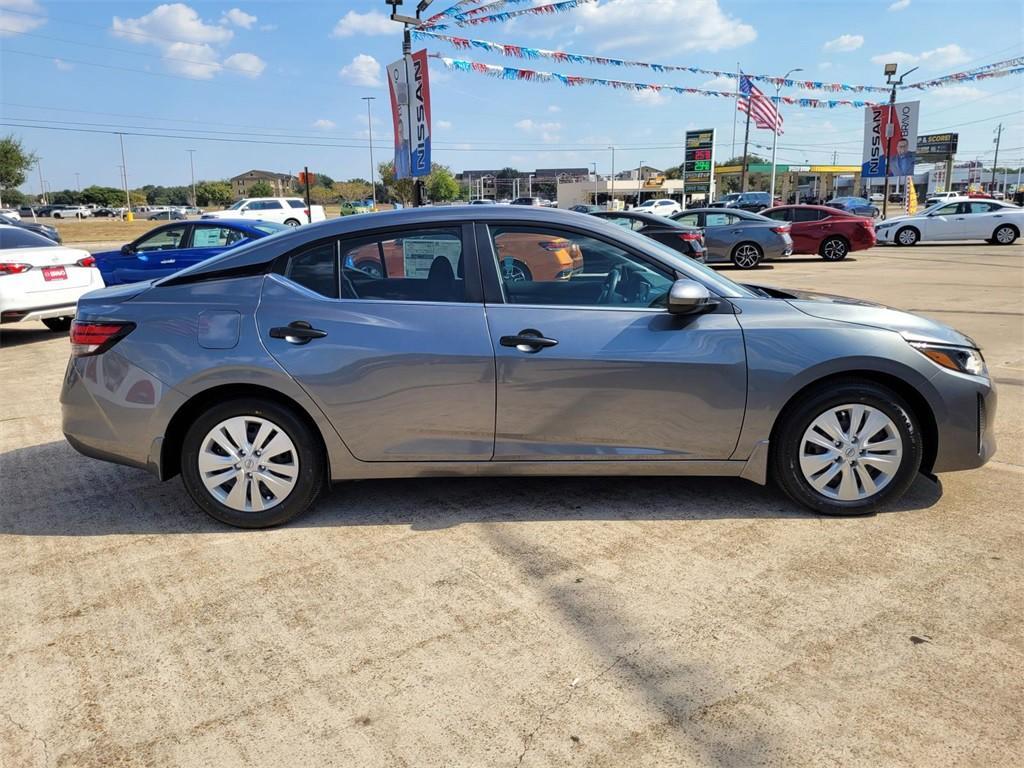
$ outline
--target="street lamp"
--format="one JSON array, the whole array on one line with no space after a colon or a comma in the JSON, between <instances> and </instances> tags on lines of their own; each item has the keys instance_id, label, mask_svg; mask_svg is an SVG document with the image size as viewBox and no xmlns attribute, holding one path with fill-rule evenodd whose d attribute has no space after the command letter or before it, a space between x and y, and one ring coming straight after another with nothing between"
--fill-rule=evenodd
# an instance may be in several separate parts
<instances>
[{"instance_id":1,"label":"street lamp","mask_svg":"<svg viewBox=\"0 0 1024 768\"><path fill-rule=\"evenodd\" d=\"M610 186L610 194L607 208L611 211L614 207L614 197L615 175L615 146L609 146L611 153L611 163Z\"/></svg>"},{"instance_id":2,"label":"street lamp","mask_svg":"<svg viewBox=\"0 0 1024 768\"><path fill-rule=\"evenodd\" d=\"M919 67L915 67L903 73L898 80L894 80L898 67L897 63L884 64L884 73L887 79L887 84L891 86L889 102L889 112L886 127L885 177L884 177L882 219L886 218L889 193L889 177L891 169L891 140L894 134L896 87L902 86L904 78Z\"/></svg>"},{"instance_id":3,"label":"street lamp","mask_svg":"<svg viewBox=\"0 0 1024 768\"><path fill-rule=\"evenodd\" d=\"M597 163L593 161L591 164L593 168L594 178L594 196L593 203L596 207L598 204L598 186Z\"/></svg>"},{"instance_id":4,"label":"street lamp","mask_svg":"<svg viewBox=\"0 0 1024 768\"><path fill-rule=\"evenodd\" d=\"M189 155L192 195L192 205L197 207L197 199L195 178L194 169L194 158L195 149L188 149L186 150Z\"/></svg>"},{"instance_id":5,"label":"street lamp","mask_svg":"<svg viewBox=\"0 0 1024 768\"><path fill-rule=\"evenodd\" d=\"M777 150L778 124L773 131L772 157L771 170L770 191L771 199L770 197L769 207L774 205L776 179L776 162ZM781 88L785 80L788 80L791 74L804 71L802 68L793 68L787 72L776 84L776 93L775 106L777 114L777 123L781 118L781 105L780 96Z\"/></svg>"},{"instance_id":6,"label":"street lamp","mask_svg":"<svg viewBox=\"0 0 1024 768\"><path fill-rule=\"evenodd\" d=\"M377 98L369 95L368 97L360 97L367 103L369 156L371 172L370 179L372 194L373 210L376 211L377 205L375 181L375 173L372 143L373 145L372 129L371 102Z\"/></svg>"},{"instance_id":7,"label":"street lamp","mask_svg":"<svg viewBox=\"0 0 1024 768\"><path fill-rule=\"evenodd\" d=\"M642 174L643 165L645 161L641 160L638 166L637 191L637 200L636 204L637 208L641 202Z\"/></svg>"}]
</instances>

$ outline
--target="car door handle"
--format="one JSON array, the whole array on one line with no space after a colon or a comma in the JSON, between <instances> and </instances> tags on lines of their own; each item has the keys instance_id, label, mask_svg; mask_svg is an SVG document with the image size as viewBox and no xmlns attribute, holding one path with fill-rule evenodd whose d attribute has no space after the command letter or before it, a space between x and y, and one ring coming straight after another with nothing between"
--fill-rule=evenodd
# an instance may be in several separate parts
<instances>
[{"instance_id":1,"label":"car door handle","mask_svg":"<svg viewBox=\"0 0 1024 768\"><path fill-rule=\"evenodd\" d=\"M313 328L307 321L295 321L284 327L275 327L270 329L269 334L272 338L284 339L290 343L299 345L305 344L314 339L322 338L328 335L326 331Z\"/></svg>"},{"instance_id":2,"label":"car door handle","mask_svg":"<svg viewBox=\"0 0 1024 768\"><path fill-rule=\"evenodd\" d=\"M556 346L559 341L544 337L539 331L532 329L524 329L516 335L500 337L499 343L505 347L513 347L522 352L531 353L535 353L544 348Z\"/></svg>"},{"instance_id":3,"label":"car door handle","mask_svg":"<svg viewBox=\"0 0 1024 768\"><path fill-rule=\"evenodd\" d=\"M165 259L160 261L160 264L173 264L177 261L174 259Z\"/></svg>"}]
</instances>

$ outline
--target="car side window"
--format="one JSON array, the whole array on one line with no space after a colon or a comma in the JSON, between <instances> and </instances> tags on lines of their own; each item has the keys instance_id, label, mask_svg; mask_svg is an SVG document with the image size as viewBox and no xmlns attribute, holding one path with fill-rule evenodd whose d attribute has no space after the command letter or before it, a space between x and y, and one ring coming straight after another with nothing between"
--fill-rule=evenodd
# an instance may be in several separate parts
<instances>
[{"instance_id":1,"label":"car side window","mask_svg":"<svg viewBox=\"0 0 1024 768\"><path fill-rule=\"evenodd\" d=\"M186 230L185 226L163 229L144 238L136 244L135 249L136 253L144 253L154 251L172 250L179 248L183 239Z\"/></svg>"},{"instance_id":2,"label":"car side window","mask_svg":"<svg viewBox=\"0 0 1024 768\"><path fill-rule=\"evenodd\" d=\"M628 217L605 217L609 222L633 231L638 231L642 229L646 226L646 222Z\"/></svg>"},{"instance_id":3,"label":"car side window","mask_svg":"<svg viewBox=\"0 0 1024 768\"><path fill-rule=\"evenodd\" d=\"M674 281L673 275L611 243L568 231L520 226L492 226L490 236L506 302L510 304L529 304L553 306L620 307L646 308L665 305L667 295Z\"/></svg>"},{"instance_id":4,"label":"car side window","mask_svg":"<svg viewBox=\"0 0 1024 768\"><path fill-rule=\"evenodd\" d=\"M467 300L461 231L457 227L415 230L369 240L343 241L341 245L341 298L368 300L447 302L463 302Z\"/></svg>"},{"instance_id":5,"label":"car side window","mask_svg":"<svg viewBox=\"0 0 1024 768\"><path fill-rule=\"evenodd\" d=\"M939 209L934 213L937 215L953 215L957 213L959 209L960 205L959 203L952 203L944 206Z\"/></svg>"},{"instance_id":6,"label":"car side window","mask_svg":"<svg viewBox=\"0 0 1024 768\"><path fill-rule=\"evenodd\" d=\"M965 213L976 214L980 214L987 213L998 210L1001 207L990 203L982 202L972 202L967 204L968 209Z\"/></svg>"},{"instance_id":7,"label":"car side window","mask_svg":"<svg viewBox=\"0 0 1024 768\"><path fill-rule=\"evenodd\" d=\"M698 214L693 213L675 217L674 220L682 224L693 227L697 227L699 218Z\"/></svg>"},{"instance_id":8,"label":"car side window","mask_svg":"<svg viewBox=\"0 0 1024 768\"><path fill-rule=\"evenodd\" d=\"M278 210L282 208L280 202L276 200L264 200L262 201L256 201L249 204L248 208L251 210Z\"/></svg>"},{"instance_id":9,"label":"car side window","mask_svg":"<svg viewBox=\"0 0 1024 768\"><path fill-rule=\"evenodd\" d=\"M769 218L779 221L787 221L791 220L791 211L788 209L781 209L779 210L770 211L763 214Z\"/></svg>"},{"instance_id":10,"label":"car side window","mask_svg":"<svg viewBox=\"0 0 1024 768\"><path fill-rule=\"evenodd\" d=\"M201 224L196 224L193 229L192 248L217 248L230 247L241 243L249 239L247 234L239 230L227 227Z\"/></svg>"},{"instance_id":11,"label":"car side window","mask_svg":"<svg viewBox=\"0 0 1024 768\"><path fill-rule=\"evenodd\" d=\"M287 201L290 207L296 209L305 209L305 201L292 199Z\"/></svg>"},{"instance_id":12,"label":"car side window","mask_svg":"<svg viewBox=\"0 0 1024 768\"><path fill-rule=\"evenodd\" d=\"M338 261L337 241L332 240L311 245L288 256L283 272L284 276L314 292L329 298L339 298L339 282L337 269Z\"/></svg>"},{"instance_id":13,"label":"car side window","mask_svg":"<svg viewBox=\"0 0 1024 768\"><path fill-rule=\"evenodd\" d=\"M725 226L737 220L737 217L722 213L709 213L705 215L705 226L710 227L721 226Z\"/></svg>"},{"instance_id":14,"label":"car side window","mask_svg":"<svg viewBox=\"0 0 1024 768\"><path fill-rule=\"evenodd\" d=\"M822 212L812 209L795 209L793 221L798 222L811 222L820 220L822 217Z\"/></svg>"}]
</instances>

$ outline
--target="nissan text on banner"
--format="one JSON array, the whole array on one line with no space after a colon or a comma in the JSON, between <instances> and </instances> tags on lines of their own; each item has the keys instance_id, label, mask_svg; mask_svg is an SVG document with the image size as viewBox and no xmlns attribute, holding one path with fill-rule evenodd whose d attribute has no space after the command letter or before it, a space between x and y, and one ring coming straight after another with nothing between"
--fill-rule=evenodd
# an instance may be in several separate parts
<instances>
[{"instance_id":1,"label":"nissan text on banner","mask_svg":"<svg viewBox=\"0 0 1024 768\"><path fill-rule=\"evenodd\" d=\"M428 65L426 50L421 50L388 65L387 69L392 110L395 148L395 177L399 179L429 175L431 167L430 110Z\"/></svg>"},{"instance_id":2,"label":"nissan text on banner","mask_svg":"<svg viewBox=\"0 0 1024 768\"><path fill-rule=\"evenodd\" d=\"M865 111L865 133L861 175L865 178L875 178L889 176L901 177L913 175L917 144L919 101L901 103L870 106ZM891 121L892 127L891 134L888 128Z\"/></svg>"}]
</instances>

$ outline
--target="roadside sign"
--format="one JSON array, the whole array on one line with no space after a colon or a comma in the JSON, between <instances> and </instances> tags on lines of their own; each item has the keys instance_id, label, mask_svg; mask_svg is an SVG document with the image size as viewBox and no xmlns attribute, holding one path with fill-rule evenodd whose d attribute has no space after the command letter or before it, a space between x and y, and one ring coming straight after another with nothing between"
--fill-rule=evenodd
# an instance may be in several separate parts
<instances>
[{"instance_id":1,"label":"roadside sign","mask_svg":"<svg viewBox=\"0 0 1024 768\"><path fill-rule=\"evenodd\" d=\"M878 178L888 176L912 176L917 150L917 132L920 101L868 106L865 111L865 128L861 174L862 178Z\"/></svg>"},{"instance_id":2,"label":"roadside sign","mask_svg":"<svg viewBox=\"0 0 1024 768\"><path fill-rule=\"evenodd\" d=\"M714 153L714 142L715 132L714 129L687 131L685 135L683 172L683 193L698 193L711 194L713 183Z\"/></svg>"},{"instance_id":3,"label":"roadside sign","mask_svg":"<svg viewBox=\"0 0 1024 768\"><path fill-rule=\"evenodd\" d=\"M939 161L955 156L958 146L958 133L942 133L918 136L917 144L917 159L921 161Z\"/></svg>"},{"instance_id":4,"label":"roadside sign","mask_svg":"<svg viewBox=\"0 0 1024 768\"><path fill-rule=\"evenodd\" d=\"M393 121L395 153L395 175L397 179L424 176L430 173L431 157L429 73L426 50L420 50L388 65L387 69Z\"/></svg>"}]
</instances>

